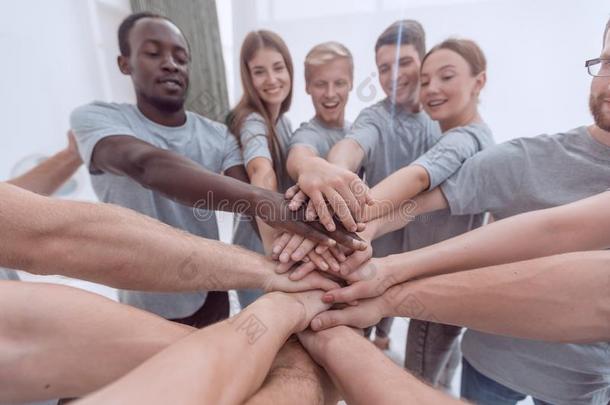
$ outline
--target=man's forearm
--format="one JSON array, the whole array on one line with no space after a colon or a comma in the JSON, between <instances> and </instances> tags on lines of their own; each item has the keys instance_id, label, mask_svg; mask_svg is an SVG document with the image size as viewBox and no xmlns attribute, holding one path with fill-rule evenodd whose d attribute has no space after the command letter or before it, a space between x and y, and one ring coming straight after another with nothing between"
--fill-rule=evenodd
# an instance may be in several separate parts
<instances>
[{"instance_id":1,"label":"man's forearm","mask_svg":"<svg viewBox=\"0 0 610 405\"><path fill-rule=\"evenodd\" d=\"M167 321L157 316L75 288L46 284L0 281L0 305L2 312L0 319L0 385L0 403L17 403L46 400L61 397L80 397L99 389L124 375L146 360L193 331L190 327Z\"/></svg>"},{"instance_id":2,"label":"man's forearm","mask_svg":"<svg viewBox=\"0 0 610 405\"><path fill-rule=\"evenodd\" d=\"M607 341L610 337L610 299L608 292L610 281L607 270L610 266L610 251L594 251L572 253L466 271L418 280L394 286L377 299L385 300L386 316L402 316L467 327L485 332L522 338L563 342L582 342Z\"/></svg>"},{"instance_id":3,"label":"man's forearm","mask_svg":"<svg viewBox=\"0 0 610 405\"><path fill-rule=\"evenodd\" d=\"M403 404L407 403L420 404L455 404L462 403L424 384L395 364L369 341L347 327L337 327L317 333L328 334L319 361L328 373L344 396L347 403L356 405L381 404Z\"/></svg>"},{"instance_id":4,"label":"man's forearm","mask_svg":"<svg viewBox=\"0 0 610 405\"><path fill-rule=\"evenodd\" d=\"M75 173L82 163L79 156L71 151L67 149L57 153L26 173L16 178L9 180L8 183L12 184L38 194L47 195L51 195L66 181Z\"/></svg>"},{"instance_id":5,"label":"man's forearm","mask_svg":"<svg viewBox=\"0 0 610 405\"><path fill-rule=\"evenodd\" d=\"M327 160L331 163L353 172L357 172L361 165L364 156L364 152L361 146L355 141L351 139L343 139L333 146L333 148L328 152Z\"/></svg>"},{"instance_id":6,"label":"man's forearm","mask_svg":"<svg viewBox=\"0 0 610 405\"><path fill-rule=\"evenodd\" d=\"M5 184L0 186L3 197L0 201L0 220L5 231L0 236L3 248L0 254L0 265L24 270L39 274L59 274L101 283L123 289L159 291L226 290L232 288L263 288L268 275L273 274L274 264L261 256L238 247L211 240L196 237L129 210L108 204L97 204L47 199Z\"/></svg>"},{"instance_id":7,"label":"man's forearm","mask_svg":"<svg viewBox=\"0 0 610 405\"><path fill-rule=\"evenodd\" d=\"M300 304L289 301L280 294L273 294L261 298L234 317L201 330L188 336L152 358L123 378L84 400L82 404L121 404L137 403L158 404L177 403L185 405L206 403L215 404L240 404L259 388L267 373L276 354L289 336L304 327ZM171 373L159 373L169 368L173 369ZM180 390L170 389L179 386Z\"/></svg>"},{"instance_id":8,"label":"man's forearm","mask_svg":"<svg viewBox=\"0 0 610 405\"><path fill-rule=\"evenodd\" d=\"M435 275L552 255L575 251L604 249L610 247L610 235L607 231L610 226L610 216L600 214L610 198L610 193L606 192L590 198L559 207L526 213L498 221L442 242L417 250L387 257L388 263L399 272L407 270L409 278Z\"/></svg>"},{"instance_id":9,"label":"man's forearm","mask_svg":"<svg viewBox=\"0 0 610 405\"><path fill-rule=\"evenodd\" d=\"M286 168L289 175L295 182L298 181L299 176L307 167L307 162L312 158L318 157L318 154L313 149L306 146L296 145L290 149L288 157L286 163Z\"/></svg>"}]
</instances>

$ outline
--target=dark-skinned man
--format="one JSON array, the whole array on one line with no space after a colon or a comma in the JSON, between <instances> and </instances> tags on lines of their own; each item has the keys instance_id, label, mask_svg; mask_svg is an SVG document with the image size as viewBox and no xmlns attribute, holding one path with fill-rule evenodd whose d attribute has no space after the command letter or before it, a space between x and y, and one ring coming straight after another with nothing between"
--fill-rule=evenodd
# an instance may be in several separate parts
<instances>
[{"instance_id":1,"label":"dark-skinned man","mask_svg":"<svg viewBox=\"0 0 610 405\"><path fill-rule=\"evenodd\" d=\"M184 109L189 81L190 56L188 43L179 28L165 17L148 13L137 13L127 17L119 27L118 36L121 54L118 58L118 68L132 79L137 101L137 105L96 102L78 108L72 113L71 123L83 161L88 166L93 187L100 200L130 208L196 235L218 240L218 229L213 210L235 211L259 216L271 225L280 228L297 228L299 233L311 234L332 244L330 239L309 225L296 221L298 217L291 215L281 195L268 192L219 174L223 172L228 176L243 180L247 180L236 138L230 134L225 126ZM119 298L123 302L191 326L202 327L227 317L229 313L227 292L201 292L174 294L128 291L119 291ZM330 235L343 243L347 235L339 233Z\"/></svg>"}]
</instances>

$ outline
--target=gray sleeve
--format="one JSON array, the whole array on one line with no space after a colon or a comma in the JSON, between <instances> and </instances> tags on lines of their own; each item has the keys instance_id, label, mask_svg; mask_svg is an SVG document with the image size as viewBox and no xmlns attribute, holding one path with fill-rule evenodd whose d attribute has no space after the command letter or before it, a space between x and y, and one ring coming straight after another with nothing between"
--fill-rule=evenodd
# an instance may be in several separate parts
<instances>
[{"instance_id":1,"label":"gray sleeve","mask_svg":"<svg viewBox=\"0 0 610 405\"><path fill-rule=\"evenodd\" d=\"M440 185L453 215L461 215L478 214L488 211L493 214L497 211L518 202L522 180L526 176L533 174L528 173L527 154L521 142L517 139L492 147L481 152L466 161L457 172Z\"/></svg>"},{"instance_id":2,"label":"gray sleeve","mask_svg":"<svg viewBox=\"0 0 610 405\"><path fill-rule=\"evenodd\" d=\"M241 151L239 145L235 136L227 129L224 135L225 139L224 144L223 156L223 160L221 168L221 171L224 171L229 168L243 164L243 159Z\"/></svg>"},{"instance_id":3,"label":"gray sleeve","mask_svg":"<svg viewBox=\"0 0 610 405\"><path fill-rule=\"evenodd\" d=\"M266 158L271 161L273 161L271 154L267 137L267 127L263 118L258 114L251 114L245 119L240 132L240 138L242 149L244 164L247 166L252 159L259 157Z\"/></svg>"},{"instance_id":4,"label":"gray sleeve","mask_svg":"<svg viewBox=\"0 0 610 405\"><path fill-rule=\"evenodd\" d=\"M479 144L474 135L464 128L459 128L445 133L436 144L423 155L410 164L423 167L427 171L430 181L430 189L435 188L442 183L460 168L465 160L475 155L480 149Z\"/></svg>"},{"instance_id":5,"label":"gray sleeve","mask_svg":"<svg viewBox=\"0 0 610 405\"><path fill-rule=\"evenodd\" d=\"M100 172L91 167L91 159L93 151L99 141L109 136L118 135L123 135L136 136L128 124L124 116L116 105L104 103L94 103L79 107L73 111L70 117L70 126L74 133L78 147L79 152L83 161L91 173L98 173Z\"/></svg>"},{"instance_id":6,"label":"gray sleeve","mask_svg":"<svg viewBox=\"0 0 610 405\"><path fill-rule=\"evenodd\" d=\"M381 133L379 119L381 118L374 112L372 108L364 108L358 116L345 138L354 140L361 146L365 153L365 163L369 160L375 148L380 142Z\"/></svg>"},{"instance_id":7,"label":"gray sleeve","mask_svg":"<svg viewBox=\"0 0 610 405\"><path fill-rule=\"evenodd\" d=\"M14 270L0 268L0 280L19 281L20 279L18 273Z\"/></svg>"},{"instance_id":8,"label":"gray sleeve","mask_svg":"<svg viewBox=\"0 0 610 405\"><path fill-rule=\"evenodd\" d=\"M291 149L295 146L304 146L309 148L315 152L320 156L320 150L324 150L324 142L319 133L313 129L303 124L299 129L296 130L292 137L290 142L289 149Z\"/></svg>"}]
</instances>

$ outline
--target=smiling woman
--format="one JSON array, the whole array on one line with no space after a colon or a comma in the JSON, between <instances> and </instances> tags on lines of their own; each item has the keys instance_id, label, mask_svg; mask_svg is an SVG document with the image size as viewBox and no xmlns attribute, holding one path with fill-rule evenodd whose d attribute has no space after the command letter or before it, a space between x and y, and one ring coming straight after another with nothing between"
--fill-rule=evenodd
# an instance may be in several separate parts
<instances>
[{"instance_id":1,"label":"smiling woman","mask_svg":"<svg viewBox=\"0 0 610 405\"><path fill-rule=\"evenodd\" d=\"M237 105L230 113L228 119L229 128L239 139L246 168L251 184L270 190L284 192L294 184L286 171L286 161L292 130L291 125L285 114L289 109L292 101L293 65L291 55L284 41L276 34L269 31L262 30L250 32L245 38L240 53L240 69L243 92L242 98ZM259 235L255 230L253 222L237 217L233 243L260 253L270 253L272 243L277 234L263 222L257 221ZM242 308L252 302L261 292L243 292L239 292Z\"/></svg>"}]
</instances>

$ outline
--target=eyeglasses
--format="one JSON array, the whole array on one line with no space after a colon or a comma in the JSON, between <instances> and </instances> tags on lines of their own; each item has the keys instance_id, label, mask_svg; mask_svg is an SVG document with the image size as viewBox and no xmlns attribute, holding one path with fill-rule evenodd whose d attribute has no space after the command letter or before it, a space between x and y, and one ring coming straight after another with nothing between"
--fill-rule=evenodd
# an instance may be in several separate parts
<instances>
[{"instance_id":1,"label":"eyeglasses","mask_svg":"<svg viewBox=\"0 0 610 405\"><path fill-rule=\"evenodd\" d=\"M588 60L584 63L588 70L588 72L591 76L598 77L610 77L610 59L595 58L595 59Z\"/></svg>"}]
</instances>

